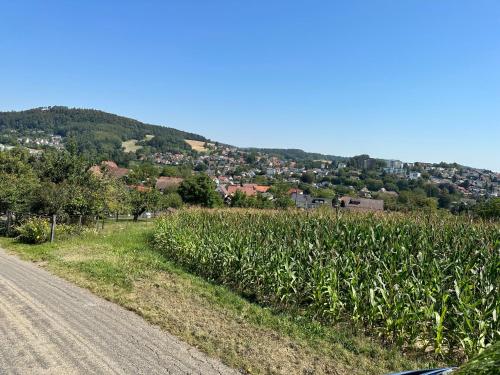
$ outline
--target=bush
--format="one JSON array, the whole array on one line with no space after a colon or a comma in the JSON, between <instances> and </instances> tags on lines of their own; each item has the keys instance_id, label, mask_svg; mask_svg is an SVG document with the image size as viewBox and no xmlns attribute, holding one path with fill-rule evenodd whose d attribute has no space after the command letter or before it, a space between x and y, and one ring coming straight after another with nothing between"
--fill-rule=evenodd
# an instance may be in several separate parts
<instances>
[{"instance_id":1,"label":"bush","mask_svg":"<svg viewBox=\"0 0 500 375\"><path fill-rule=\"evenodd\" d=\"M178 193L174 192L173 193L169 193L164 195L163 198L163 206L166 208L181 208L183 204L182 198Z\"/></svg>"},{"instance_id":2,"label":"bush","mask_svg":"<svg viewBox=\"0 0 500 375\"><path fill-rule=\"evenodd\" d=\"M19 234L17 238L20 242L31 244L39 244L48 241L50 236L50 225L48 219L38 218L34 217L29 219L22 224L16 228Z\"/></svg>"}]
</instances>

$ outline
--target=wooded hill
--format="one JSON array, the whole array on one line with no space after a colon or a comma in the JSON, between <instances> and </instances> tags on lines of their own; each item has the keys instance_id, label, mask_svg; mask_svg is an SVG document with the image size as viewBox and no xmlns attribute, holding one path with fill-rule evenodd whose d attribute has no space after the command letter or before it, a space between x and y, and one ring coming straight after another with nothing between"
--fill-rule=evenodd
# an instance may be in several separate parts
<instances>
[{"instance_id":1,"label":"wooded hill","mask_svg":"<svg viewBox=\"0 0 500 375\"><path fill-rule=\"evenodd\" d=\"M255 148L247 148L241 149L248 152L255 152L267 154L271 156L275 156L287 160L315 160L338 161L346 161L350 158L346 157L307 152L300 149L285 149L263 148Z\"/></svg>"},{"instance_id":2,"label":"wooded hill","mask_svg":"<svg viewBox=\"0 0 500 375\"><path fill-rule=\"evenodd\" d=\"M143 147L145 152L172 152L176 151L191 152L191 148L183 139L189 139L203 141L208 140L202 136L167 127L142 123L136 120L92 109L79 109L56 106L55 107L39 108L15 112L0 112L0 143L15 144L18 137L41 137L51 135L58 135L63 137L63 143L73 138L79 150L84 153L90 158L97 159L110 159L118 161L132 157L124 153L122 149L122 142L133 139L138 140ZM146 135L154 136L146 139Z\"/></svg>"},{"instance_id":3,"label":"wooded hill","mask_svg":"<svg viewBox=\"0 0 500 375\"><path fill-rule=\"evenodd\" d=\"M15 145L18 138L28 137L33 138L57 135L63 137L63 143L67 143L70 139L74 139L79 151L84 153L88 158L96 161L109 159L124 165L141 154L147 155L157 152L194 152L184 139L206 142L210 140L200 135L186 132L172 128L144 123L133 119L92 109L71 108L60 106L52 107L38 108L22 111L0 112L0 143ZM277 149L247 148L240 150L250 152L258 152L285 159L302 160L346 160L347 158L316 153L311 153L298 149ZM136 152L123 152L123 141L137 140L140 150Z\"/></svg>"}]
</instances>

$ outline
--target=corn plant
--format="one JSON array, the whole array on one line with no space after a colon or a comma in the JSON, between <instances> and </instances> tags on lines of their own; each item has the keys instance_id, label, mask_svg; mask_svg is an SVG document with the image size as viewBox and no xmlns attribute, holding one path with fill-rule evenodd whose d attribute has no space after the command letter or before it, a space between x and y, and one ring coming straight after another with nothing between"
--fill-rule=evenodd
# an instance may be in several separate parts
<instances>
[{"instance_id":1,"label":"corn plant","mask_svg":"<svg viewBox=\"0 0 500 375\"><path fill-rule=\"evenodd\" d=\"M500 226L496 223L471 222L459 217L398 214L331 214L326 212L308 213L293 211L213 210L192 209L179 211L157 221L153 241L157 249L185 268L214 282L226 285L261 304L284 310L299 311L325 323L347 321L385 339L405 346L435 350L436 355L451 355L464 358L475 354L499 339Z\"/></svg>"}]
</instances>

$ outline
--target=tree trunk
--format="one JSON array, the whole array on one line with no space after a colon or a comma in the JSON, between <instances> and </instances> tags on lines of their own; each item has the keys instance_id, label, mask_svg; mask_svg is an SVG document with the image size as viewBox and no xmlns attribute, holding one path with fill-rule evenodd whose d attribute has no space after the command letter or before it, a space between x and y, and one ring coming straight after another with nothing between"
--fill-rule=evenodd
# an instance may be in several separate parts
<instances>
[{"instance_id":1,"label":"tree trunk","mask_svg":"<svg viewBox=\"0 0 500 375\"><path fill-rule=\"evenodd\" d=\"M133 217L133 221L136 222L138 221L139 215L140 214L134 214Z\"/></svg>"}]
</instances>

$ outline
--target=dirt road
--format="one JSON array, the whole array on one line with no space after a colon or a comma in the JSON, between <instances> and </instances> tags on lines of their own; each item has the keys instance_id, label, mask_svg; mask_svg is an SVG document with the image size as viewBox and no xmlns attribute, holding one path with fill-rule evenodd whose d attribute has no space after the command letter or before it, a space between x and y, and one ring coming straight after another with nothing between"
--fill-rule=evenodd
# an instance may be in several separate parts
<instances>
[{"instance_id":1,"label":"dirt road","mask_svg":"<svg viewBox=\"0 0 500 375\"><path fill-rule=\"evenodd\" d=\"M237 372L206 356L195 349L149 324L137 315L54 276L32 264L22 261L0 249L0 374L236 374Z\"/></svg>"}]
</instances>

